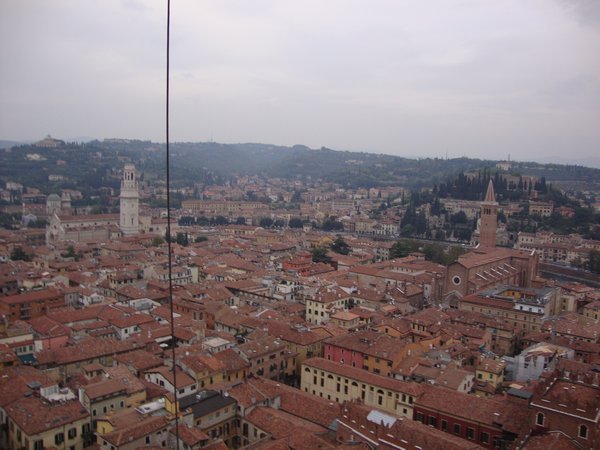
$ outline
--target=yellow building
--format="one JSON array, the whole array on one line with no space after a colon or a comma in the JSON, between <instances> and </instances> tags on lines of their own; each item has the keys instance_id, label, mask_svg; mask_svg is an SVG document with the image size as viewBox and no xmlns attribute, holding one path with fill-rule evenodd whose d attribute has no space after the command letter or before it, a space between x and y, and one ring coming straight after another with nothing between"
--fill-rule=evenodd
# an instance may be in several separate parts
<instances>
[{"instance_id":1,"label":"yellow building","mask_svg":"<svg viewBox=\"0 0 600 450\"><path fill-rule=\"evenodd\" d=\"M341 289L336 287L332 288L328 287L319 289L313 297L306 298L306 321L313 324L321 324L329 321L331 315L338 311L348 309L350 304L351 296Z\"/></svg>"},{"instance_id":2,"label":"yellow building","mask_svg":"<svg viewBox=\"0 0 600 450\"><path fill-rule=\"evenodd\" d=\"M506 363L502 361L482 356L475 362L475 373L476 385L474 388L476 395L485 396L496 391L501 386L504 381L504 378Z\"/></svg>"},{"instance_id":3,"label":"yellow building","mask_svg":"<svg viewBox=\"0 0 600 450\"><path fill-rule=\"evenodd\" d=\"M464 297L459 300L458 310L477 312L502 318L509 324L515 326L515 332L521 336L531 332L540 332L543 321L548 317L556 314L559 301L559 289L553 288L523 288L515 286L498 285L499 286Z\"/></svg>"},{"instance_id":4,"label":"yellow building","mask_svg":"<svg viewBox=\"0 0 600 450\"><path fill-rule=\"evenodd\" d=\"M194 353L185 356L179 360L178 364L182 370L195 379L198 389L204 389L223 382L225 378L226 367L224 363L211 354Z\"/></svg>"},{"instance_id":5,"label":"yellow building","mask_svg":"<svg viewBox=\"0 0 600 450\"><path fill-rule=\"evenodd\" d=\"M414 383L409 383L368 372L362 369L338 363L321 358L312 358L302 363L301 390L333 401L340 402L359 399L367 406L412 419L414 403L422 392L422 387Z\"/></svg>"},{"instance_id":6,"label":"yellow building","mask_svg":"<svg viewBox=\"0 0 600 450\"><path fill-rule=\"evenodd\" d=\"M105 380L84 386L79 389L79 396L81 403L87 411L91 414L94 425L96 419L105 415L110 412L121 409L126 408L127 390L127 385L120 380Z\"/></svg>"},{"instance_id":7,"label":"yellow building","mask_svg":"<svg viewBox=\"0 0 600 450\"><path fill-rule=\"evenodd\" d=\"M224 381L230 382L245 379L250 365L248 361L243 358L234 350L230 348L215 354L216 358L224 364Z\"/></svg>"},{"instance_id":8,"label":"yellow building","mask_svg":"<svg viewBox=\"0 0 600 450\"><path fill-rule=\"evenodd\" d=\"M583 315L588 318L594 320L598 320L600 317L600 300L596 300L587 304L583 307Z\"/></svg>"},{"instance_id":9,"label":"yellow building","mask_svg":"<svg viewBox=\"0 0 600 450\"><path fill-rule=\"evenodd\" d=\"M6 410L8 429L8 448L15 449L26 449L63 448L81 450L91 443L91 432L90 415L77 400L50 404L45 398L33 397L24 397L20 400L9 405Z\"/></svg>"},{"instance_id":10,"label":"yellow building","mask_svg":"<svg viewBox=\"0 0 600 450\"><path fill-rule=\"evenodd\" d=\"M316 332L304 326L300 325L293 326L286 322L273 320L268 322L268 331L270 335L277 336L280 341L285 344L290 353L295 356L295 373L300 373L301 365L306 359L323 355L323 341L330 335Z\"/></svg>"},{"instance_id":11,"label":"yellow building","mask_svg":"<svg viewBox=\"0 0 600 450\"><path fill-rule=\"evenodd\" d=\"M189 422L212 438L214 439L219 438L224 440L228 446L236 431L236 421L237 401L230 396L221 394L217 391L203 390L198 393L178 398L178 408L180 412L180 417L185 417L185 421ZM170 414L175 414L175 407L174 396L168 393L165 397L165 408Z\"/></svg>"}]
</instances>

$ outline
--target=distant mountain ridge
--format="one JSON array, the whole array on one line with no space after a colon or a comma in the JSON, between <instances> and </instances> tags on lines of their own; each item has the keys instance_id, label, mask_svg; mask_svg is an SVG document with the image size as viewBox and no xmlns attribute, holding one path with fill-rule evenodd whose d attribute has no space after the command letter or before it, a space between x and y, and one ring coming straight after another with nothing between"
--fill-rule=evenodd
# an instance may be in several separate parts
<instances>
[{"instance_id":1,"label":"distant mountain ridge","mask_svg":"<svg viewBox=\"0 0 600 450\"><path fill-rule=\"evenodd\" d=\"M209 184L223 182L232 175L257 175L287 179L322 180L333 182L349 187L364 187L399 185L409 188L429 187L461 172L487 169L493 171L498 161L463 158L446 159L438 158L413 159L390 155L335 150L324 148L316 150L299 144L291 147L255 143L223 144L212 142L189 143L177 142L170 145L173 186L183 186L201 182ZM126 160L133 162L147 180L164 178L164 143L125 139L107 139L80 143L66 143L63 148L41 148L31 144L18 145L9 150L0 151L0 179L5 181L22 179L39 186L48 184L48 174L65 175L67 185L118 186L118 172ZM511 172L516 174L543 176L550 182L587 184L597 186L600 181L600 170L581 166L514 162ZM30 160L27 155L33 153L40 154L42 159Z\"/></svg>"}]
</instances>

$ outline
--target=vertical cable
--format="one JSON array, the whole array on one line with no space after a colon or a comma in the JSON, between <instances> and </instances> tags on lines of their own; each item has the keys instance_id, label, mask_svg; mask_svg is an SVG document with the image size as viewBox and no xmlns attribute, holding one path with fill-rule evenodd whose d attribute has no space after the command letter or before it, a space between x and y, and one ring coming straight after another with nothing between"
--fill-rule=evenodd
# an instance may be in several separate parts
<instances>
[{"instance_id":1,"label":"vertical cable","mask_svg":"<svg viewBox=\"0 0 600 450\"><path fill-rule=\"evenodd\" d=\"M169 95L170 79L169 75L170 71L170 0L167 0L167 18L166 51L166 97L165 101L166 111L166 122L165 126L166 136L166 177L167 199L167 225L168 267L168 284L170 311L172 356L172 370L174 390L175 420L176 449L179 450L179 429L178 412L179 414L177 379L176 369L175 332L173 298L172 272L171 217L170 188L170 163L169 140Z\"/></svg>"}]
</instances>

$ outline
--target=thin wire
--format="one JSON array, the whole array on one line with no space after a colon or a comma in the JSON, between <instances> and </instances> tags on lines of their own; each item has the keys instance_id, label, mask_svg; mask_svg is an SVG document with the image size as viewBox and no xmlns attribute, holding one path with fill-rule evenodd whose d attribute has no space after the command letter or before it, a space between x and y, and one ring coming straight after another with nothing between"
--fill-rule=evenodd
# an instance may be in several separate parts
<instances>
[{"instance_id":1,"label":"thin wire","mask_svg":"<svg viewBox=\"0 0 600 450\"><path fill-rule=\"evenodd\" d=\"M166 177L167 199L167 238L168 254L168 275L171 333L172 357L172 368L174 392L176 449L179 450L179 423L178 418L179 412L176 367L175 332L173 298L172 270L171 219L170 186L170 163L169 140L169 95L170 79L169 75L170 71L170 0L167 0L167 24L166 47L166 99L165 103L166 109Z\"/></svg>"}]
</instances>

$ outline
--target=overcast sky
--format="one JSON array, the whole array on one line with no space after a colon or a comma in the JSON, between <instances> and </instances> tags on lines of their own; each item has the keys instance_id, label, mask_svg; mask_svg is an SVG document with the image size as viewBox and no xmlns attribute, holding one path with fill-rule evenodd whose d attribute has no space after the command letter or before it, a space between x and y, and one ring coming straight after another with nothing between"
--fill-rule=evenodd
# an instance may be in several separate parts
<instances>
[{"instance_id":1,"label":"overcast sky","mask_svg":"<svg viewBox=\"0 0 600 450\"><path fill-rule=\"evenodd\" d=\"M212 0L172 0L171 20L171 141L257 142L397 154L404 156L464 156L497 159L540 160L590 164L600 153L600 0L388 0ZM164 141L164 111L166 0L0 0L0 139L24 140L39 139L49 134L62 139L120 137Z\"/></svg>"}]
</instances>

